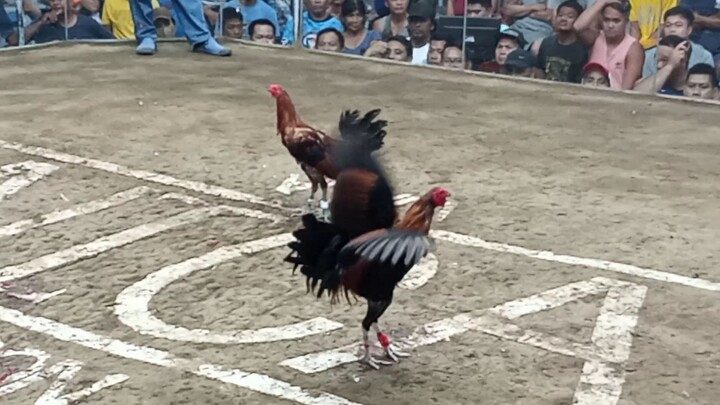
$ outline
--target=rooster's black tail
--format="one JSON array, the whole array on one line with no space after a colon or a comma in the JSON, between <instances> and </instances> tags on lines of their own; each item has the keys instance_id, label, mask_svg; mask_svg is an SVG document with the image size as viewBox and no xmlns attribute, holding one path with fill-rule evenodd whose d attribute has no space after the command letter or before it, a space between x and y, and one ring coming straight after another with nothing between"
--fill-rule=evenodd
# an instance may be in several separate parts
<instances>
[{"instance_id":1,"label":"rooster's black tail","mask_svg":"<svg viewBox=\"0 0 720 405\"><path fill-rule=\"evenodd\" d=\"M339 122L339 129L341 136L345 141L349 141L368 152L373 152L379 150L384 144L384 138L387 132L383 129L389 124L386 120L374 120L381 113L381 109L373 109L360 118L360 114L358 110L346 110L341 114Z\"/></svg>"},{"instance_id":2,"label":"rooster's black tail","mask_svg":"<svg viewBox=\"0 0 720 405\"><path fill-rule=\"evenodd\" d=\"M332 224L318 221L313 214L307 214L302 217L303 227L293 232L296 241L290 242L287 246L292 250L284 260L285 261L294 264L293 274L299 265L301 273L306 276L308 291L315 291L318 286L317 297L321 297L323 292L327 290L330 295L338 291L341 283L340 273L341 269L337 265L337 254L348 241L347 237L343 236Z\"/></svg>"}]
</instances>

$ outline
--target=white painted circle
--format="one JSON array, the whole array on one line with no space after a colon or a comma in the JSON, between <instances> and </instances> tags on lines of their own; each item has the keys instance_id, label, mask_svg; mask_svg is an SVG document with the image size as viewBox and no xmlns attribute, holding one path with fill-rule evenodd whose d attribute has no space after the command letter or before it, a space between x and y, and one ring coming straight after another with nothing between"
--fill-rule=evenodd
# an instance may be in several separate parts
<instances>
[{"instance_id":1,"label":"white painted circle","mask_svg":"<svg viewBox=\"0 0 720 405\"><path fill-rule=\"evenodd\" d=\"M285 233L232 246L223 247L199 257L194 258L162 268L123 290L116 298L115 313L121 322L139 333L169 340L202 343L229 344L261 343L297 339L342 328L343 324L320 317L297 323L276 327L270 327L253 330L242 330L219 333L204 329L190 329L168 324L151 314L148 307L153 297L170 284L195 272L244 255L256 253L284 246L295 238L289 233Z\"/></svg>"}]
</instances>

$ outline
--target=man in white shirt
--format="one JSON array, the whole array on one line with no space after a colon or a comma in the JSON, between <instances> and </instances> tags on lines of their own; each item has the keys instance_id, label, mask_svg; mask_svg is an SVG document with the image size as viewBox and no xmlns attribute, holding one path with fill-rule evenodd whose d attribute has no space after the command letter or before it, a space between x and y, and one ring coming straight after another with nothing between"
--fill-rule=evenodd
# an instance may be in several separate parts
<instances>
[{"instance_id":1,"label":"man in white shirt","mask_svg":"<svg viewBox=\"0 0 720 405\"><path fill-rule=\"evenodd\" d=\"M435 10L431 3L427 1L418 0L411 2L408 8L408 26L409 38L413 48L412 64L427 64L427 59L430 48L430 41L435 22Z\"/></svg>"}]
</instances>

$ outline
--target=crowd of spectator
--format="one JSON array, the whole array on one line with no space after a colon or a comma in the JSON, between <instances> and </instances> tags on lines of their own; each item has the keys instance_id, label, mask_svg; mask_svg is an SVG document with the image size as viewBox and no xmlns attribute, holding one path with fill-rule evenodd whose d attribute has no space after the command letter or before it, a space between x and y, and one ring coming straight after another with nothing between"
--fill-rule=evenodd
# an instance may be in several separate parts
<instances>
[{"instance_id":1,"label":"crowd of spectator","mask_svg":"<svg viewBox=\"0 0 720 405\"><path fill-rule=\"evenodd\" d=\"M642 92L720 100L720 0L563 0L420 0L304 0L299 39L303 47L375 58L382 58L420 65L436 65L454 69L462 69ZM11 15L7 6L0 9L0 46L12 46L18 43L17 18L23 18L25 42L36 43L67 39L134 39L134 25L128 0L22 0L23 13ZM203 2L208 29L219 37L243 39L267 44L292 45L296 37L291 0L231 0L224 2ZM493 49L483 57L471 54L470 46L463 55L463 41L454 34L438 29L438 16L464 16L471 18L498 20ZM155 25L160 37L183 37L182 27L175 24L175 13L170 0L153 0Z\"/></svg>"}]
</instances>

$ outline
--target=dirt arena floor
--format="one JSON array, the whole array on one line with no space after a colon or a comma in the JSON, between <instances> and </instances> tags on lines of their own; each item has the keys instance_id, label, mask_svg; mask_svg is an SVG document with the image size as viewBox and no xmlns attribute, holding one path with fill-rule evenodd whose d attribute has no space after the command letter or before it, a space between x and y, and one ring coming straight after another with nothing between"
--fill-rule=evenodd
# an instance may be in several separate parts
<instances>
[{"instance_id":1,"label":"dirt arena floor","mask_svg":"<svg viewBox=\"0 0 720 405\"><path fill-rule=\"evenodd\" d=\"M720 279L717 241L720 237L720 148L718 106L370 62L357 59L232 44L234 57L221 59L190 53L184 43L163 43L155 57L137 57L130 46L76 45L0 54L0 342L0 403L17 405L69 403L174 405L187 404L399 404L646 405L716 404L720 386ZM270 82L286 86L304 120L331 131L343 108L381 108L390 125L383 157L400 193L418 195L439 184L453 192L452 211L434 225L438 249L418 271L416 284L405 286L381 322L413 356L376 372L346 359L358 346L365 305L335 306L306 294L304 281L281 262L288 234L298 223L290 214L305 202L307 190L285 195L275 190L290 175L301 173L275 134L275 104L265 89Z\"/></svg>"}]
</instances>

